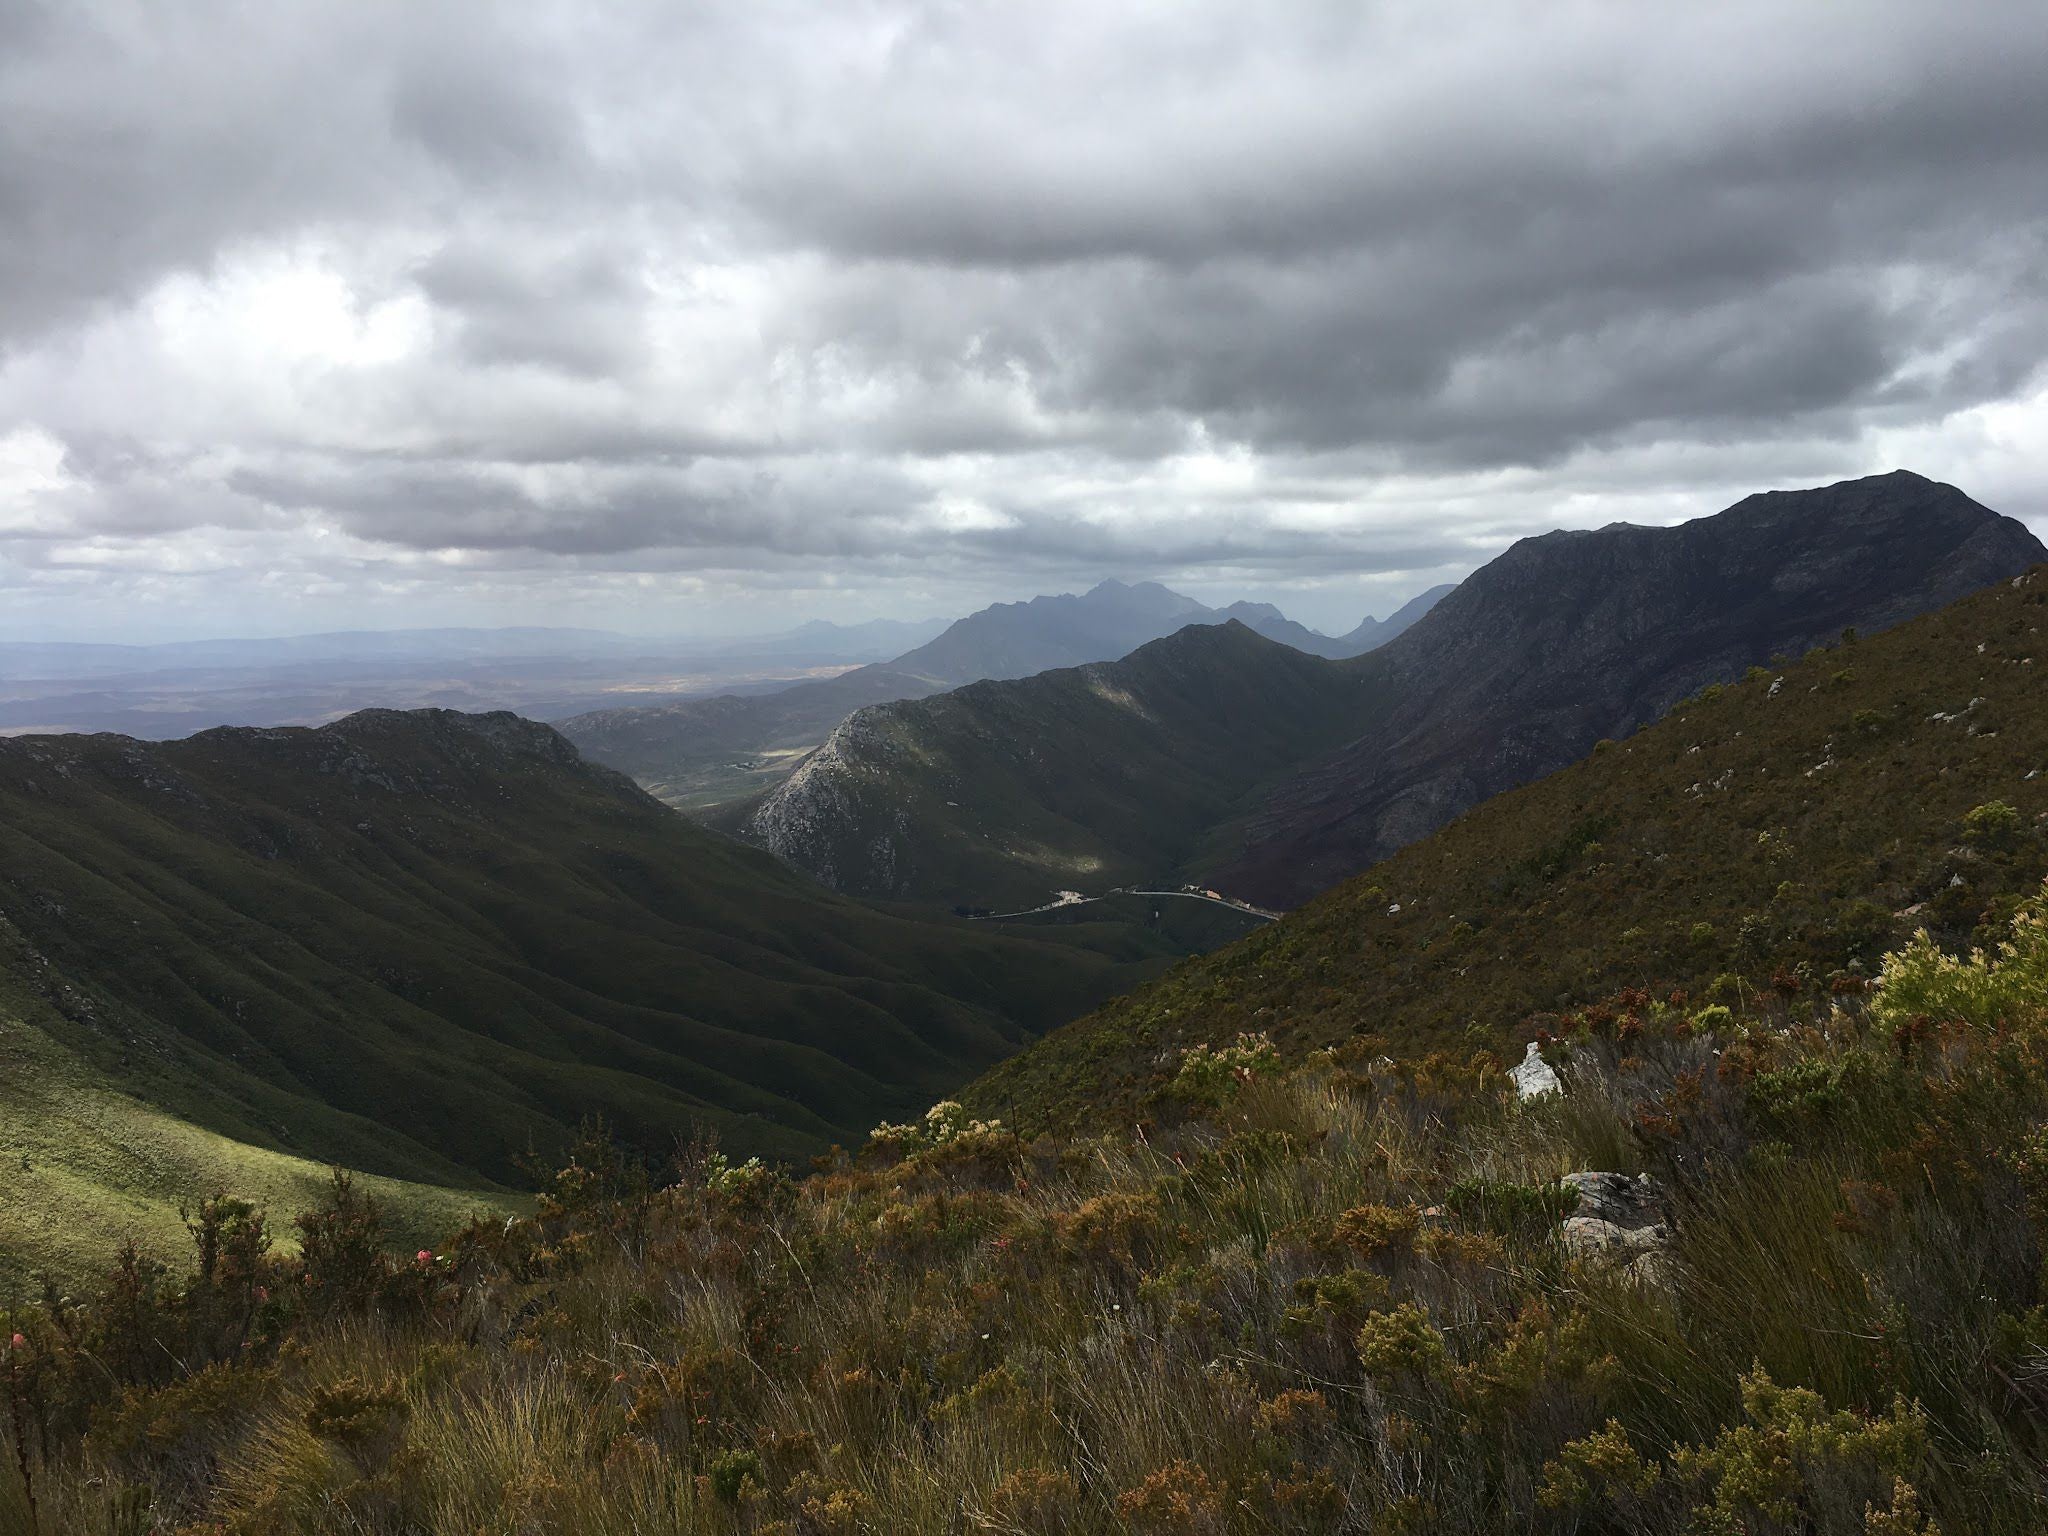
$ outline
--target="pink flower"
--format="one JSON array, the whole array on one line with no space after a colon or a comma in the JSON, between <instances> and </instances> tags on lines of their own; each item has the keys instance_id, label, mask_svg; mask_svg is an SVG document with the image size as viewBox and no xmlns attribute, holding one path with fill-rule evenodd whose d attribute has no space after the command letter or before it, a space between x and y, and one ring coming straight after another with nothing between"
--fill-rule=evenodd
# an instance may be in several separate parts
<instances>
[{"instance_id":1,"label":"pink flower","mask_svg":"<svg viewBox=\"0 0 2048 1536\"><path fill-rule=\"evenodd\" d=\"M433 1259L433 1255L430 1249L423 1249L419 1250L416 1256L417 1262L422 1265L427 1265L431 1263Z\"/></svg>"},{"instance_id":2,"label":"pink flower","mask_svg":"<svg viewBox=\"0 0 2048 1536\"><path fill-rule=\"evenodd\" d=\"M24 1335L17 1331L12 1334L10 1341L10 1347L18 1350L26 1347L27 1341Z\"/></svg>"}]
</instances>

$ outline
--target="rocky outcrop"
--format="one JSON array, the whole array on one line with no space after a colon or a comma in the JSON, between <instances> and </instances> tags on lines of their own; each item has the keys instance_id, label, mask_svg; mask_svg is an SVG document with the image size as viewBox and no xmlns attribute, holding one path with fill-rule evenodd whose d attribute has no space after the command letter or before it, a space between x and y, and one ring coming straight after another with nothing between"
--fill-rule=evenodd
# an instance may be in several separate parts
<instances>
[{"instance_id":1,"label":"rocky outcrop","mask_svg":"<svg viewBox=\"0 0 2048 1536\"><path fill-rule=\"evenodd\" d=\"M894 894L899 881L894 840L883 830L870 828L861 787L875 781L890 755L888 740L893 713L889 705L860 710L837 726L776 790L766 796L741 825L743 835L834 889L857 889L880 895Z\"/></svg>"},{"instance_id":2,"label":"rocky outcrop","mask_svg":"<svg viewBox=\"0 0 2048 1536\"><path fill-rule=\"evenodd\" d=\"M1527 1046L1524 1059L1507 1073L1514 1081L1518 1098L1525 1101L1548 1096L1561 1092L1561 1083L1555 1070L1543 1059L1539 1044L1532 1040Z\"/></svg>"},{"instance_id":3,"label":"rocky outcrop","mask_svg":"<svg viewBox=\"0 0 2048 1536\"><path fill-rule=\"evenodd\" d=\"M1565 1175L1560 1184L1577 1192L1573 1212L1562 1221L1557 1237L1568 1257L1584 1263L1619 1266L1646 1283L1665 1283L1670 1277L1671 1226L1663 1193L1650 1174L1631 1176L1613 1172L1581 1172Z\"/></svg>"}]
</instances>

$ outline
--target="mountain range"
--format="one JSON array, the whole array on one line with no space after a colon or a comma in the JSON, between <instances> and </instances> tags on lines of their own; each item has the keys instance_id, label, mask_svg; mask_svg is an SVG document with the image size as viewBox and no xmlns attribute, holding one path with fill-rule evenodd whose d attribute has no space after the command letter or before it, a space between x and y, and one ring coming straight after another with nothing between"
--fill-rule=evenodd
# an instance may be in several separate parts
<instances>
[{"instance_id":1,"label":"mountain range","mask_svg":"<svg viewBox=\"0 0 2048 1536\"><path fill-rule=\"evenodd\" d=\"M1813 490L1757 494L1716 515L1666 529L1625 525L1525 539L1479 571L1400 635L1359 658L1331 662L1285 650L1245 630L1184 630L1112 663L966 687L944 696L857 711L786 782L721 820L843 892L976 906L1020 905L1075 884L1194 880L1264 907L1293 906L1496 794L1563 766L1603 738L1624 737L1697 688L1778 656L1796 656L1852 627L1874 631L1926 612L2048 558L2026 526L1984 508L1955 488L1902 471Z\"/></svg>"},{"instance_id":2,"label":"mountain range","mask_svg":"<svg viewBox=\"0 0 2048 1536\"><path fill-rule=\"evenodd\" d=\"M960 619L927 642L890 660L767 694L730 694L658 705L594 711L560 721L560 728L588 757L628 773L663 799L695 811L755 794L781 779L843 719L868 705L928 697L980 679L1019 679L1051 669L1119 658L1150 641L1192 625L1237 621L1282 643L1319 656L1350 656L1384 643L1414 623L1452 588L1442 585L1420 595L1383 621L1369 618L1348 636L1329 638L1290 620L1271 604L1240 603L1213 609L1152 581L1130 584L1109 579L1081 595L1065 594L995 605Z\"/></svg>"}]
</instances>

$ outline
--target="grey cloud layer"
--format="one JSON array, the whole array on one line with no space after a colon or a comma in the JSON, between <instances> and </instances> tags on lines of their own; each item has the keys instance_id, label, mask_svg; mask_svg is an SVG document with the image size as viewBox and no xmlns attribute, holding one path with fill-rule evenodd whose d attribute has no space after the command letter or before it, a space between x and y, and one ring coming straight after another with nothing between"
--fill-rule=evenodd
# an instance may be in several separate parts
<instances>
[{"instance_id":1,"label":"grey cloud layer","mask_svg":"<svg viewBox=\"0 0 2048 1536\"><path fill-rule=\"evenodd\" d=\"M291 571L352 571L439 554L672 570L696 561L773 585L804 560L884 575L915 559L975 582L1001 570L1224 569L1274 579L1466 564L1576 498L1668 512L1802 468L1854 474L1902 442L1967 465L1994 451L2008 487L2042 483L2010 467L2046 443L1980 417L2048 392L2048 33L2032 3L1631 6L792 4L480 7L373 3L179 7L0 0L0 573L208 568L198 548L225 529Z\"/></svg>"}]
</instances>

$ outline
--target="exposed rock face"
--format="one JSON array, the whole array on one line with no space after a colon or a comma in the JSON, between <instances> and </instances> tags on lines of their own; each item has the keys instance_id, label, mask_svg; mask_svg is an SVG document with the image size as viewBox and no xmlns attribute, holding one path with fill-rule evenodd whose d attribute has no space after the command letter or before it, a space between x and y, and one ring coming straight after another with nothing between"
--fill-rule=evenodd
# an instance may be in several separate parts
<instances>
[{"instance_id":1,"label":"exposed rock face","mask_svg":"<svg viewBox=\"0 0 2048 1536\"><path fill-rule=\"evenodd\" d=\"M1632 1176L1611 1172L1580 1172L1567 1175L1559 1182L1578 1191L1577 1208L1559 1226L1559 1242L1570 1257L1583 1262L1603 1262L1623 1265L1638 1279L1659 1284L1669 1278L1670 1227L1662 1193L1655 1180L1648 1174Z\"/></svg>"},{"instance_id":2,"label":"exposed rock face","mask_svg":"<svg viewBox=\"0 0 2048 1536\"><path fill-rule=\"evenodd\" d=\"M1627 1229L1639 1229L1661 1224L1663 1220L1663 1197L1656 1181L1648 1174L1632 1176L1611 1172L1579 1172L1564 1176L1559 1182L1576 1190L1579 1195L1573 1219L1593 1219Z\"/></svg>"},{"instance_id":3,"label":"exposed rock face","mask_svg":"<svg viewBox=\"0 0 2048 1536\"><path fill-rule=\"evenodd\" d=\"M1518 1098L1525 1101L1561 1092L1561 1083L1556 1073L1542 1057L1538 1043L1531 1040L1526 1049L1524 1060L1507 1074L1514 1080Z\"/></svg>"},{"instance_id":4,"label":"exposed rock face","mask_svg":"<svg viewBox=\"0 0 2048 1536\"><path fill-rule=\"evenodd\" d=\"M1728 679L1780 652L1800 654L1852 627L1873 631L1924 614L2048 559L2048 552L2024 525L1986 509L1956 489L1903 471L1817 489L1757 494L1715 516L1664 529L1616 524L1594 532L1558 532L1522 541L1466 581L1404 635L1378 652L1399 703L1366 734L1277 789L1248 827L1243 850L1219 878L1219 887L1268 907L1292 905L1443 825L1485 798L1571 763L1603 738L1624 738L1709 682Z\"/></svg>"},{"instance_id":5,"label":"exposed rock face","mask_svg":"<svg viewBox=\"0 0 2048 1536\"><path fill-rule=\"evenodd\" d=\"M866 890L891 890L896 876L893 844L884 836L870 848L846 848L834 835L839 829L859 821L858 785L876 776L873 765L890 757L890 711L880 707L858 711L840 724L755 811L745 827L749 836L787 863L807 871L829 887L841 888L852 883Z\"/></svg>"}]
</instances>

